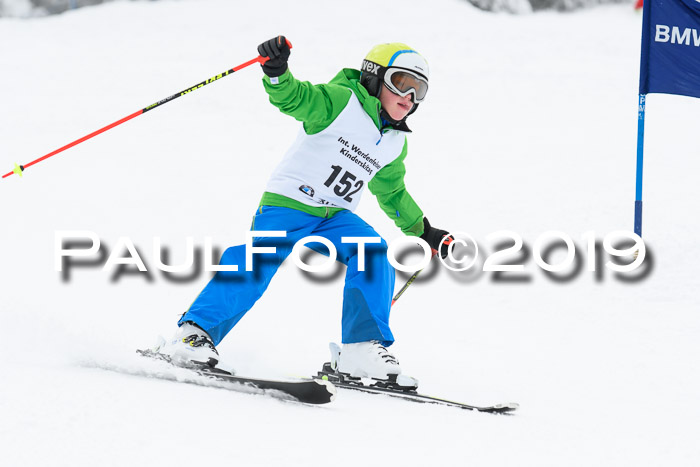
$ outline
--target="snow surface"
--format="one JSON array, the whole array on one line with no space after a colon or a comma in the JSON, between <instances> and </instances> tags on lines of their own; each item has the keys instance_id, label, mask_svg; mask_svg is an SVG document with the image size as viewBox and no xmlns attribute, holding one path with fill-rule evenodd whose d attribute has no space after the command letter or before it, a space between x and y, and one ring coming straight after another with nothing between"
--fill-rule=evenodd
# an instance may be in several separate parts
<instances>
[{"instance_id":1,"label":"snow surface","mask_svg":"<svg viewBox=\"0 0 700 467\"><path fill-rule=\"evenodd\" d=\"M3 358L0 367L0 451L3 465L309 465L386 465L691 466L700 459L700 382L697 253L700 101L656 94L647 99L644 234L655 261L648 279L627 284L605 269L599 277L584 268L568 282L547 279L529 254L525 263L530 282L494 283L492 273L458 276L433 266L404 295L393 310L394 350L406 373L420 378L423 392L476 404L517 401L522 407L514 416L495 416L343 392L333 404L315 407L107 371L99 367L140 368L134 351L174 332L176 321L209 278L205 273L185 282L168 281L154 266L152 238L160 235L175 263L184 259L186 236L201 246L208 235L221 247L242 243L268 175L298 131L298 124L268 104L257 64L177 100L0 182L3 210L0 275ZM297 77L323 83L344 66L357 66L374 43L402 40L423 52L431 64L431 93L412 121L407 186L435 226L468 232L488 249L487 235L506 228L520 234L530 248L542 232L560 229L582 246L581 234L593 230L599 240L610 231L632 228L635 173L637 88L641 17L628 6L607 6L575 14L493 15L456 0L403 1L399 10L368 0L347 3L268 0L264 3L184 0L156 2L116 2L44 19L0 19L0 164L3 173L165 97L256 56L257 43L284 32L294 44L290 64ZM259 376L310 375L328 358L327 342L339 341L342 276L322 282L310 280L290 263L282 268L264 297L220 346L221 355L241 373ZM93 230L110 251L122 236L133 240L152 273L119 275L96 268L73 268L68 282L54 269L54 233L59 230ZM357 211L389 240L402 236L367 193Z\"/></svg>"}]
</instances>

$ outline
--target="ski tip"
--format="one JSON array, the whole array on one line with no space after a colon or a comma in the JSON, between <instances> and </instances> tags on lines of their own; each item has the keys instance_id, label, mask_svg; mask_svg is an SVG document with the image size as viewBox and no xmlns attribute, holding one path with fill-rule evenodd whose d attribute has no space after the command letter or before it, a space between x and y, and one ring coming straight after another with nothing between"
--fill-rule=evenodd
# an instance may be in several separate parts
<instances>
[{"instance_id":1,"label":"ski tip","mask_svg":"<svg viewBox=\"0 0 700 467\"><path fill-rule=\"evenodd\" d=\"M520 407L518 403L511 402L511 403L496 404L496 405L487 408L483 411L495 412L498 413L502 413L511 412L516 410Z\"/></svg>"}]
</instances>

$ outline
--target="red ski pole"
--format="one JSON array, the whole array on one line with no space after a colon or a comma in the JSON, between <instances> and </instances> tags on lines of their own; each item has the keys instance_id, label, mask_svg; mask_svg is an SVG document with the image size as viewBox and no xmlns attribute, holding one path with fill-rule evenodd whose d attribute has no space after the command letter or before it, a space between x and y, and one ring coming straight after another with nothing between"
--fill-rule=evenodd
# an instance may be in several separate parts
<instances>
[{"instance_id":1,"label":"red ski pole","mask_svg":"<svg viewBox=\"0 0 700 467\"><path fill-rule=\"evenodd\" d=\"M111 129L144 113L154 109L175 99L198 89L210 83L220 79L255 63L264 63L270 58L259 56L244 63L195 85L161 100L110 124L94 132L89 134L24 165L19 165L15 164L15 168L11 171L1 177L4 178L8 177L14 173L22 176L23 171L27 168L66 150ZM286 41L290 48L292 47L291 42Z\"/></svg>"}]
</instances>

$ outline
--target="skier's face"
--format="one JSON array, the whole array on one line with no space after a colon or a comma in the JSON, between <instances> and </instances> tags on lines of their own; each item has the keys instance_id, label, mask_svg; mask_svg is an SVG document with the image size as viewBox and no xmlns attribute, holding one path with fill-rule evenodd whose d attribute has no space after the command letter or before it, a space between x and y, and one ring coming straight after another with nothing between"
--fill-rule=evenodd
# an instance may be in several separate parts
<instances>
[{"instance_id":1,"label":"skier's face","mask_svg":"<svg viewBox=\"0 0 700 467\"><path fill-rule=\"evenodd\" d=\"M384 85L382 85L379 98L382 107L389 115L393 120L400 121L406 117L413 107L412 97L411 93L403 97L396 94L391 91Z\"/></svg>"}]
</instances>

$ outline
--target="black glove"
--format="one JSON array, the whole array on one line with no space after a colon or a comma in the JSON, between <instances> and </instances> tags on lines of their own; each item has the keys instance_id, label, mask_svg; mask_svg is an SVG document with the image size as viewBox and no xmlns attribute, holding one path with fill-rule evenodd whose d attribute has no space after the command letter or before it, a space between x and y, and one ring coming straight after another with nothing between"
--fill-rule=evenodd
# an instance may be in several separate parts
<instances>
[{"instance_id":1,"label":"black glove","mask_svg":"<svg viewBox=\"0 0 700 467\"><path fill-rule=\"evenodd\" d=\"M420 238L426 241L432 249L438 251L438 254L444 259L447 257L449 244L455 239L447 231L434 228L430 224L427 218L423 218L424 226L424 232ZM444 236L448 236L448 238L443 242Z\"/></svg>"},{"instance_id":2,"label":"black glove","mask_svg":"<svg viewBox=\"0 0 700 467\"><path fill-rule=\"evenodd\" d=\"M260 56L265 57L269 57L271 58L261 65L265 74L270 77L277 77L283 74L288 68L287 60L288 60L290 53L290 48L285 36L280 35L259 45L257 49Z\"/></svg>"}]
</instances>

